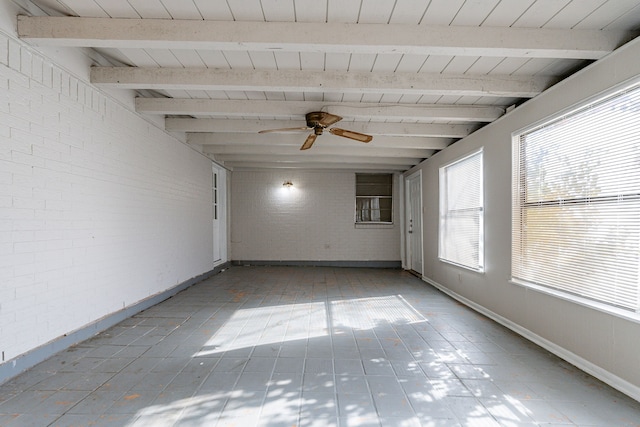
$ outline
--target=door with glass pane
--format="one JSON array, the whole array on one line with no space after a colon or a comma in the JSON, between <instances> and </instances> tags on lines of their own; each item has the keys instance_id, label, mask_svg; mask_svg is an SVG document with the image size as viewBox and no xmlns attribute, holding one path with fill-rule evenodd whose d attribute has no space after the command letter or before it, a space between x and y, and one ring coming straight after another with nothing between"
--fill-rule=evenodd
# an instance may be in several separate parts
<instances>
[{"instance_id":1,"label":"door with glass pane","mask_svg":"<svg viewBox=\"0 0 640 427\"><path fill-rule=\"evenodd\" d=\"M422 258L422 218L421 173L419 172L407 178L406 183L406 195L405 199L407 204L405 211L407 216L406 224L407 260L407 268L412 271L421 275L423 271Z\"/></svg>"}]
</instances>

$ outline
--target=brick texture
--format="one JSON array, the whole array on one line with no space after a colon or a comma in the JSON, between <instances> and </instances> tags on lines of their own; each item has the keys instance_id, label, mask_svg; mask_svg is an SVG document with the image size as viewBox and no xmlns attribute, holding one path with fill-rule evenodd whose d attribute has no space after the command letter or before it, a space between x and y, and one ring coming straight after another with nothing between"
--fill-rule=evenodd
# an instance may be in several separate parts
<instances>
[{"instance_id":1,"label":"brick texture","mask_svg":"<svg viewBox=\"0 0 640 427\"><path fill-rule=\"evenodd\" d=\"M209 270L212 266L211 161L128 109L120 103L21 42L0 32L0 351L4 352L5 362L55 338Z\"/></svg>"},{"instance_id":2,"label":"brick texture","mask_svg":"<svg viewBox=\"0 0 640 427\"><path fill-rule=\"evenodd\" d=\"M368 228L356 228L354 223L355 213L355 174L351 172L285 171L234 171L232 176L231 209L233 215L231 225L231 256L233 260L289 261L400 261L399 204L397 182L394 191L394 213L395 223L391 226L372 226ZM289 179L295 185L288 190L281 184Z\"/></svg>"}]
</instances>

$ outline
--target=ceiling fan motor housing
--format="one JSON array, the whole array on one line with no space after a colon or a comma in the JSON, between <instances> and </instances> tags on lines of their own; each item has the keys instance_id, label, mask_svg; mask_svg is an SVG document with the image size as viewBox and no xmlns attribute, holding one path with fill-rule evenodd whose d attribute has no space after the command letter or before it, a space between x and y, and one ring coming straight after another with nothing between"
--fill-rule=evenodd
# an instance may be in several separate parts
<instances>
[{"instance_id":1,"label":"ceiling fan motor housing","mask_svg":"<svg viewBox=\"0 0 640 427\"><path fill-rule=\"evenodd\" d=\"M325 112L319 111L321 112L311 112L306 114L305 119L306 117L307 126L310 128L319 128L317 127L325 128L336 123L342 119L342 117Z\"/></svg>"}]
</instances>

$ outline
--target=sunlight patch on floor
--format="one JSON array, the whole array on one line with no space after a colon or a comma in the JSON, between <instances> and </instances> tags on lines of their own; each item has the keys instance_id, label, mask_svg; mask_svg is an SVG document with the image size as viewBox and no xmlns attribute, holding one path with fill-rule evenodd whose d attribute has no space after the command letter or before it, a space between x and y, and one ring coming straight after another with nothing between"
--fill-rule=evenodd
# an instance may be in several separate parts
<instances>
[{"instance_id":1,"label":"sunlight patch on floor","mask_svg":"<svg viewBox=\"0 0 640 427\"><path fill-rule=\"evenodd\" d=\"M327 314L324 302L315 302L243 309L238 310L205 344L202 350L196 353L193 357L202 357L248 347L293 341L324 336L328 336L328 323Z\"/></svg>"},{"instance_id":2,"label":"sunlight patch on floor","mask_svg":"<svg viewBox=\"0 0 640 427\"><path fill-rule=\"evenodd\" d=\"M362 330L367 329L372 329L378 326L396 324L408 324L425 321L427 320L421 315L408 303L400 295L392 295L390 296L376 297L334 301L330 302L332 326L342 327Z\"/></svg>"}]
</instances>

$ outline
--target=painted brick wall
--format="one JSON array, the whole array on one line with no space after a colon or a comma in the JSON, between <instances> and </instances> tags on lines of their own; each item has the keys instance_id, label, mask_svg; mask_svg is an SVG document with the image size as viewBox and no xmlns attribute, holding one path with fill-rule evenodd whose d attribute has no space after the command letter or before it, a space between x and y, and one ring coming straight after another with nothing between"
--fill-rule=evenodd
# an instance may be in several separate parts
<instances>
[{"instance_id":1,"label":"painted brick wall","mask_svg":"<svg viewBox=\"0 0 640 427\"><path fill-rule=\"evenodd\" d=\"M14 38L0 32L0 351L4 352L5 361L109 314L212 269L211 162L203 156L129 110L109 96L86 83Z\"/></svg>"},{"instance_id":2,"label":"painted brick wall","mask_svg":"<svg viewBox=\"0 0 640 427\"><path fill-rule=\"evenodd\" d=\"M354 224L355 196L355 174L351 172L285 171L234 171L232 178L231 201L231 260L275 261L400 261L400 243L397 182L395 186L394 217L396 221L392 227L356 228ZM290 179L294 184L293 188L287 189L281 184Z\"/></svg>"}]
</instances>

